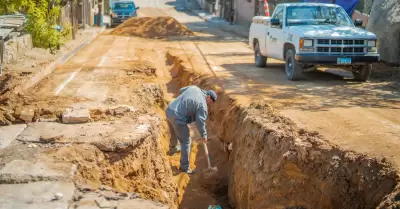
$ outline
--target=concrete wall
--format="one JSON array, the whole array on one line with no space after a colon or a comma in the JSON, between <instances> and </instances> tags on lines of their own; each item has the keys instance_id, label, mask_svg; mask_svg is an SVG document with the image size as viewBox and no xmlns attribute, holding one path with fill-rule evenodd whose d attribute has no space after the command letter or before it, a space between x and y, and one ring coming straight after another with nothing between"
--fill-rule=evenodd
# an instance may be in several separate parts
<instances>
[{"instance_id":1,"label":"concrete wall","mask_svg":"<svg viewBox=\"0 0 400 209\"><path fill-rule=\"evenodd\" d=\"M236 23L239 24L246 26L249 26L251 23L252 18L254 17L254 13L255 7L254 1L259 1L257 0L236 0Z\"/></svg>"},{"instance_id":2,"label":"concrete wall","mask_svg":"<svg viewBox=\"0 0 400 209\"><path fill-rule=\"evenodd\" d=\"M361 11L359 12L367 14L369 15L371 11L373 2L375 0L359 0L359 1L356 7L356 10Z\"/></svg>"},{"instance_id":3,"label":"concrete wall","mask_svg":"<svg viewBox=\"0 0 400 209\"><path fill-rule=\"evenodd\" d=\"M204 0L196 0L196 1L198 5L201 9L206 9L206 1Z\"/></svg>"},{"instance_id":4,"label":"concrete wall","mask_svg":"<svg viewBox=\"0 0 400 209\"><path fill-rule=\"evenodd\" d=\"M5 53L4 62L6 63L10 63L18 60L19 57L24 55L24 52L30 49L32 49L33 45L32 44L32 40L31 35L27 34L22 36L11 39L5 42Z\"/></svg>"},{"instance_id":5,"label":"concrete wall","mask_svg":"<svg viewBox=\"0 0 400 209\"><path fill-rule=\"evenodd\" d=\"M254 16L255 10L255 1L260 5L259 8L261 14L264 15L264 10L263 3L264 1L259 2L259 0L240 0L236 0L236 22L243 25L248 26L251 24L251 21ZM301 0L268 0L270 12L271 16L273 12L276 4L282 3L301 2Z\"/></svg>"}]
</instances>

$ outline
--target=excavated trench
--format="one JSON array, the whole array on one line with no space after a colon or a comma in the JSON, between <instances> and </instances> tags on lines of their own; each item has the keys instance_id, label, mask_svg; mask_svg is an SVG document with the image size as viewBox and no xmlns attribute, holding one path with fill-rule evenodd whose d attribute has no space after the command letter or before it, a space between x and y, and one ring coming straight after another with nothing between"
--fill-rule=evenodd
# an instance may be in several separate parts
<instances>
[{"instance_id":1,"label":"excavated trench","mask_svg":"<svg viewBox=\"0 0 400 209\"><path fill-rule=\"evenodd\" d=\"M234 92L229 94L224 91L223 82L210 73L204 73L192 68L191 63L178 55L168 52L166 59L171 68L171 73L181 87L189 85L197 85L203 88L217 90L219 100L209 108L209 120L207 125L220 141L222 149L218 152L225 151L229 156L227 162L217 162L221 164L227 163L225 174L228 178L228 195L231 206L238 209L261 208L321 208L328 209L347 208L400 208L399 178L398 173L394 166L384 158L375 158L363 155L352 151L344 150L323 138L319 133L298 128L290 119L282 116L269 104L263 101L253 101L247 104L234 96Z\"/></svg>"},{"instance_id":2,"label":"excavated trench","mask_svg":"<svg viewBox=\"0 0 400 209\"><path fill-rule=\"evenodd\" d=\"M210 178L200 173L190 177L176 171L177 160L166 155L168 147L168 131L163 111L166 99L162 89L153 85L141 85L145 88L139 92L154 92L144 109L136 113L123 110L118 117L100 117L92 123L78 126L68 132L77 134L69 136L66 142L60 141L56 142L73 144L46 153L58 162L68 162L78 165L75 180L78 190L74 200L77 205L82 205L93 192L109 200L122 201L131 198L151 199L162 203L170 208L207 208L208 202L221 205L223 209L232 208L244 209L257 208L322 208L327 209L346 208L400 208L400 190L398 172L391 163L382 158L373 158L343 149L327 141L316 132L300 129L289 119L280 115L272 106L264 101L253 101L249 104L243 102L231 93L226 93L223 87L224 82L217 78L213 74L196 71L185 59L172 53L166 53L166 59L174 80L170 81L177 87L192 85L217 90L219 100L210 106L207 126L210 134L209 150L212 157L212 164L218 167L218 174ZM206 168L206 162L200 146L194 143L192 151L192 164L197 167ZM78 130L91 129L90 135L81 135ZM79 143L84 139L92 139L84 143ZM102 116L108 112L99 111ZM145 98L140 93L137 98ZM59 125L54 125L53 129L57 129Z\"/></svg>"}]
</instances>

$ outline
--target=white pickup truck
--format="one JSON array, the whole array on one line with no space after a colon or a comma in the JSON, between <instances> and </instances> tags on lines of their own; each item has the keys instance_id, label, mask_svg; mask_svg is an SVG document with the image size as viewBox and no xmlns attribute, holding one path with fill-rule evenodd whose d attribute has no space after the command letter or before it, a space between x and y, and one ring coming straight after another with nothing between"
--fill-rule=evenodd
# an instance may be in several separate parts
<instances>
[{"instance_id":1,"label":"white pickup truck","mask_svg":"<svg viewBox=\"0 0 400 209\"><path fill-rule=\"evenodd\" d=\"M255 52L255 63L257 67L265 67L267 62L267 58L272 58L285 61L285 73L288 80L298 80L302 78L303 69L323 66L341 68L353 72L354 80L367 81L371 74L372 63L379 62L380 56L377 51L378 43L375 34L361 28L362 20L357 20L353 23L351 19L342 7L333 4L313 3L289 3L285 4L279 4L271 17L255 16L250 28L249 37L249 43L253 48Z\"/></svg>"}]
</instances>

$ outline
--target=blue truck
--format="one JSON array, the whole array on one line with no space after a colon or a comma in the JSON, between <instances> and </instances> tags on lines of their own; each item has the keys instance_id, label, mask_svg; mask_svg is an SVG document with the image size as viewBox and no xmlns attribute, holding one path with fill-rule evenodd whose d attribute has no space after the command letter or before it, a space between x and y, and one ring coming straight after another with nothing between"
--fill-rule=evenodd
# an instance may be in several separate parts
<instances>
[{"instance_id":1,"label":"blue truck","mask_svg":"<svg viewBox=\"0 0 400 209\"><path fill-rule=\"evenodd\" d=\"M112 4L111 9L111 27L114 27L122 23L126 20L132 17L136 17L137 15L137 10L140 8L136 6L133 0L124 0L122 1L111 1Z\"/></svg>"}]
</instances>

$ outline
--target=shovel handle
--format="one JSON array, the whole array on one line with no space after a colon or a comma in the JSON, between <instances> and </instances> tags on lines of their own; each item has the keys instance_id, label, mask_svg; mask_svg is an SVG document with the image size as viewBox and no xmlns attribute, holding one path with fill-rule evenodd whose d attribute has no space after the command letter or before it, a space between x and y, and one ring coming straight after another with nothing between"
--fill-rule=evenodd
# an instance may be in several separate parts
<instances>
[{"instance_id":1,"label":"shovel handle","mask_svg":"<svg viewBox=\"0 0 400 209\"><path fill-rule=\"evenodd\" d=\"M203 142L204 148L205 153L207 157L208 168L211 168L210 157L207 146L206 142Z\"/></svg>"}]
</instances>

